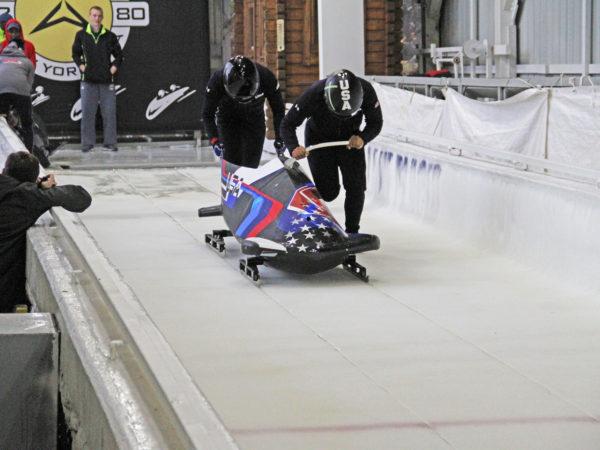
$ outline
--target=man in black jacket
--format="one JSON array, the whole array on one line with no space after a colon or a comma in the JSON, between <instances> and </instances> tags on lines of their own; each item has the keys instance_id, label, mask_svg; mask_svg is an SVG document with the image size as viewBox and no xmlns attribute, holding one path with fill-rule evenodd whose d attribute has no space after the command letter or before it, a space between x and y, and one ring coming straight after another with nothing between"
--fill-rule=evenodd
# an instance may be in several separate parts
<instances>
[{"instance_id":1,"label":"man in black jacket","mask_svg":"<svg viewBox=\"0 0 600 450\"><path fill-rule=\"evenodd\" d=\"M295 159L307 157L315 185L325 201L332 201L338 196L340 189L338 169L341 173L346 195L344 206L346 233L358 233L360 220L364 203L366 184L366 166L364 145L376 137L381 130L383 122L380 105L374 89L367 81L356 76L348 70L340 70L327 78L316 82L301 95L284 118L281 125L281 134L285 144ZM307 118L305 130L305 145L308 146L324 142L347 141L347 145L317 149L309 155L305 147L300 145L296 136L296 129ZM365 128L361 130L363 116L366 122Z\"/></svg>"},{"instance_id":2,"label":"man in black jacket","mask_svg":"<svg viewBox=\"0 0 600 450\"><path fill-rule=\"evenodd\" d=\"M95 118L99 102L102 116L103 127L104 147L113 151L117 151L116 111L116 97L114 81L114 77L123 60L122 49L115 34L105 28L102 24L103 12L100 7L95 6L90 9L89 16L89 22L84 29L77 32L72 48L72 56L81 73L81 82L80 87L82 112L81 131L82 152L88 152L94 147L96 138L95 133Z\"/></svg>"},{"instance_id":3,"label":"man in black jacket","mask_svg":"<svg viewBox=\"0 0 600 450\"><path fill-rule=\"evenodd\" d=\"M3 172L0 176L0 252L0 313L10 312L18 304L28 304L25 288L26 232L41 215L52 207L61 206L70 211L83 212L91 203L91 197L83 187L73 185L57 186L53 175L49 175L47 179L39 180L39 163L36 157L27 152L16 152L8 156Z\"/></svg>"},{"instance_id":4,"label":"man in black jacket","mask_svg":"<svg viewBox=\"0 0 600 450\"><path fill-rule=\"evenodd\" d=\"M255 168L259 166L265 138L265 114L264 109L265 97L268 101L272 111L275 130L275 148L281 148L281 140L279 136L280 123L285 113L285 109L276 77L269 69L252 61L246 57L239 55L230 59L223 69L214 73L207 84L202 112L205 131L218 157L223 153L223 159L235 164Z\"/></svg>"}]
</instances>

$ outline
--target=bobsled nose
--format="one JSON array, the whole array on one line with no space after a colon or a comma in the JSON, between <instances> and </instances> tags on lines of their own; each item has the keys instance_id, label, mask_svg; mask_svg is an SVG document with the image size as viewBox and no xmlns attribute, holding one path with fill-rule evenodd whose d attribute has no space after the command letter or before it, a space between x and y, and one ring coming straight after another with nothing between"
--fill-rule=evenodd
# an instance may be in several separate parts
<instances>
[{"instance_id":1,"label":"bobsled nose","mask_svg":"<svg viewBox=\"0 0 600 450\"><path fill-rule=\"evenodd\" d=\"M222 205L218 205L207 207L203 207L198 209L198 216L200 217L204 217L219 216L223 214L222 207Z\"/></svg>"},{"instance_id":2,"label":"bobsled nose","mask_svg":"<svg viewBox=\"0 0 600 450\"><path fill-rule=\"evenodd\" d=\"M262 238L258 238L250 238L242 240L242 247L241 249L243 254L255 256L272 257L282 253L287 253L286 247L280 244L270 240Z\"/></svg>"}]
</instances>

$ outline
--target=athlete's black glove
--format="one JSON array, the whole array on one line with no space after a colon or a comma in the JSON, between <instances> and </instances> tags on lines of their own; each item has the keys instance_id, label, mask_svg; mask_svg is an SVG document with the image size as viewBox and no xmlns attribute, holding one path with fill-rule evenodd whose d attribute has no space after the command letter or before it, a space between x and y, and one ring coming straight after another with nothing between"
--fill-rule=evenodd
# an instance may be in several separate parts
<instances>
[{"instance_id":1,"label":"athlete's black glove","mask_svg":"<svg viewBox=\"0 0 600 450\"><path fill-rule=\"evenodd\" d=\"M224 151L224 147L222 143L217 139L219 138L214 138L211 140L211 144L213 148L214 152L217 157L217 158L221 158Z\"/></svg>"},{"instance_id":2,"label":"athlete's black glove","mask_svg":"<svg viewBox=\"0 0 600 450\"><path fill-rule=\"evenodd\" d=\"M274 144L273 144L277 154L280 154L284 152L285 148L283 142L279 139L275 139Z\"/></svg>"}]
</instances>

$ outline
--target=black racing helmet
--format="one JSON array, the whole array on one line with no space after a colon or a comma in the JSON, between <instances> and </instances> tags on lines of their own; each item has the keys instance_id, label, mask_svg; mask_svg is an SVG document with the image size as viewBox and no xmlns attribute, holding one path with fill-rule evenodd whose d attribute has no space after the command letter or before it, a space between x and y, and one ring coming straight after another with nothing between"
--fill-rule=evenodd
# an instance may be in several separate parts
<instances>
[{"instance_id":1,"label":"black racing helmet","mask_svg":"<svg viewBox=\"0 0 600 450\"><path fill-rule=\"evenodd\" d=\"M330 111L339 116L344 117L349 117L354 115L361 108L363 97L363 90L359 79L351 72L345 69L342 69L330 75L327 79L325 84L324 97L326 104Z\"/></svg>"},{"instance_id":2,"label":"black racing helmet","mask_svg":"<svg viewBox=\"0 0 600 450\"><path fill-rule=\"evenodd\" d=\"M260 82L258 70L254 62L245 56L237 55L229 60L226 64L223 70L223 82L225 90L230 97L242 103L250 101L258 91Z\"/></svg>"}]
</instances>

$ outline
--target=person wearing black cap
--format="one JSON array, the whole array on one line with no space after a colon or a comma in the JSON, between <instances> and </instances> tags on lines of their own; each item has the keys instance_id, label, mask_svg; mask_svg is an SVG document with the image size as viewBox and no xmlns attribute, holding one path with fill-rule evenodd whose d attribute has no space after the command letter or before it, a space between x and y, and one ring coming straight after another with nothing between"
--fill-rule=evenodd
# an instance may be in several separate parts
<instances>
[{"instance_id":1,"label":"person wearing black cap","mask_svg":"<svg viewBox=\"0 0 600 450\"><path fill-rule=\"evenodd\" d=\"M285 113L285 109L276 77L269 69L243 56L239 55L230 59L222 69L215 72L208 81L206 88L202 114L205 131L218 157L222 155L225 160L238 165L255 168L259 166L266 134L264 105L266 97L272 110L275 129L275 148L281 148L281 141L279 133L279 126Z\"/></svg>"},{"instance_id":2,"label":"person wearing black cap","mask_svg":"<svg viewBox=\"0 0 600 450\"><path fill-rule=\"evenodd\" d=\"M0 15L0 42L4 41L6 38L5 31L6 23L13 18L9 13L4 13Z\"/></svg>"},{"instance_id":3,"label":"person wearing black cap","mask_svg":"<svg viewBox=\"0 0 600 450\"><path fill-rule=\"evenodd\" d=\"M24 52L25 54L33 64L35 69L37 60L35 47L32 42L28 41L24 39L23 31L20 22L15 19L11 19L6 22L5 30L6 38L2 41L1 45L1 49L4 50L13 39L22 40L24 44Z\"/></svg>"},{"instance_id":4,"label":"person wearing black cap","mask_svg":"<svg viewBox=\"0 0 600 450\"><path fill-rule=\"evenodd\" d=\"M381 130L383 123L381 108L375 91L369 82L356 76L348 70L342 69L315 83L302 94L283 119L281 125L281 134L285 145L296 160L308 156L308 162L315 185L324 200L331 201L338 197L340 187L338 171L341 171L343 184L346 194L344 206L345 212L345 227L347 233L358 233L365 196L366 186L366 166L364 145L376 137ZM305 147L300 145L296 136L296 128L308 119L305 128L305 146L326 142L347 141L347 145L317 149L309 155ZM364 118L366 123L365 128L360 129Z\"/></svg>"}]
</instances>

